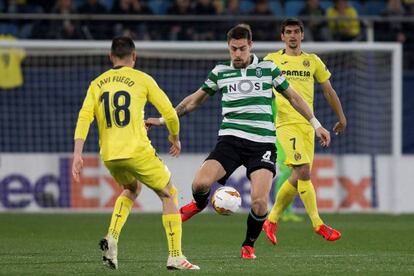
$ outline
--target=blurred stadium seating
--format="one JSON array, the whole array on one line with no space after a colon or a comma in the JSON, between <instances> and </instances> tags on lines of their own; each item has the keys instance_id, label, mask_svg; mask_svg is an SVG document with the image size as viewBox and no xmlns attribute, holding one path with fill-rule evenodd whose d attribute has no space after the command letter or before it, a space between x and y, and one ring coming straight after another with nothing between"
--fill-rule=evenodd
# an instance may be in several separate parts
<instances>
[{"instance_id":1,"label":"blurred stadium seating","mask_svg":"<svg viewBox=\"0 0 414 276\"><path fill-rule=\"evenodd\" d=\"M104 31L101 38L110 39L115 35L114 26L121 24L121 29L117 33L122 33L122 25L137 26L135 39L158 40L182 39L178 36L170 35L172 22L178 23L175 25L187 28L192 31L183 39L195 40L200 40L199 30L206 30L203 25L208 26L207 31L213 33L213 40L223 40L225 32L239 20L226 21L224 15L212 18L213 24L208 20L198 20L197 15L189 15L185 22L171 20L166 15L158 22L146 21L138 16L136 20L128 21L123 21L124 16L108 15L108 20L89 21L96 25L101 26ZM35 1L29 3L38 3L46 13L35 15L47 17L46 18L36 17L22 19L16 15L5 13L0 16L0 34L10 34L18 38L43 39L48 39L52 38L49 28L61 21L48 18L51 7L50 2L44 1ZM265 40L272 41L279 40L277 32L275 32L284 16L297 16L299 12L305 5L305 0L268 0L273 15L266 18L254 15L245 16L255 8L255 0L240 0L241 17L240 22L246 22L254 26L254 31L261 26L267 26L270 36L260 36ZM358 11L363 26L364 39L375 39L374 30L368 28L373 28L375 20L381 20L377 16L381 14L387 6L387 0L349 0L350 4ZM406 41L404 45L404 68L408 69L405 73L405 82L404 91L411 91L411 78L414 67L414 35L412 31L414 26L413 15L409 15L401 19L406 30ZM173 4L175 0L142 0L142 3L147 3L154 13L158 15L164 15L169 6ZM70 19L78 30L78 35L75 39L95 39L89 35L85 32L84 19ZM408 127L405 131L407 143L412 146L404 147L406 151L414 152L414 133ZM35 6L29 5L20 11L27 13L35 13L39 11ZM326 10L332 5L332 0L320 0L321 7ZM110 10L115 0L98 0ZM72 0L77 8L87 0ZM5 12L6 1L0 1L0 11ZM258 22L262 23L266 20L272 23L267 25L254 24ZM404 115L414 111L414 109L404 109ZM407 99L414 99L411 92L406 94ZM390 32L388 41L395 40ZM70 18L71 14L65 14L66 18ZM189 1L193 4L198 1ZM259 30L265 33L268 30ZM305 22L310 18L304 18ZM19 3L18 7L22 7Z\"/></svg>"},{"instance_id":2,"label":"blurred stadium seating","mask_svg":"<svg viewBox=\"0 0 414 276\"><path fill-rule=\"evenodd\" d=\"M283 6L280 2L281 1L276 0L273 0L269 1L269 6L273 14L277 16L281 16L285 15L285 10Z\"/></svg>"},{"instance_id":3,"label":"blurred stadium seating","mask_svg":"<svg viewBox=\"0 0 414 276\"><path fill-rule=\"evenodd\" d=\"M8 23L0 23L0 34L7 34L15 36L19 35L18 34L18 28L16 24Z\"/></svg>"},{"instance_id":4,"label":"blurred stadium seating","mask_svg":"<svg viewBox=\"0 0 414 276\"><path fill-rule=\"evenodd\" d=\"M254 7L254 2L250 0L240 0L240 9L242 13L247 13L251 11Z\"/></svg>"},{"instance_id":5,"label":"blurred stadium seating","mask_svg":"<svg viewBox=\"0 0 414 276\"><path fill-rule=\"evenodd\" d=\"M286 1L285 6L285 15L288 16L297 16L301 10L305 7L305 1L291 0L290 1Z\"/></svg>"},{"instance_id":6,"label":"blurred stadium seating","mask_svg":"<svg viewBox=\"0 0 414 276\"><path fill-rule=\"evenodd\" d=\"M169 6L169 5L166 1L160 0L150 0L148 4L150 8L151 8L154 13L155 14L162 15L166 14L167 10Z\"/></svg>"},{"instance_id":7,"label":"blurred stadium seating","mask_svg":"<svg viewBox=\"0 0 414 276\"><path fill-rule=\"evenodd\" d=\"M386 9L387 5L386 1L368 0L364 3L363 10L361 13L361 15L379 15Z\"/></svg>"},{"instance_id":8,"label":"blurred stadium seating","mask_svg":"<svg viewBox=\"0 0 414 276\"><path fill-rule=\"evenodd\" d=\"M113 5L114 0L101 0L101 3L105 5L106 6L108 10L112 10L111 9Z\"/></svg>"},{"instance_id":9,"label":"blurred stadium seating","mask_svg":"<svg viewBox=\"0 0 414 276\"><path fill-rule=\"evenodd\" d=\"M320 6L325 10L326 10L330 7L332 6L332 1L328 0L320 0Z\"/></svg>"}]
</instances>

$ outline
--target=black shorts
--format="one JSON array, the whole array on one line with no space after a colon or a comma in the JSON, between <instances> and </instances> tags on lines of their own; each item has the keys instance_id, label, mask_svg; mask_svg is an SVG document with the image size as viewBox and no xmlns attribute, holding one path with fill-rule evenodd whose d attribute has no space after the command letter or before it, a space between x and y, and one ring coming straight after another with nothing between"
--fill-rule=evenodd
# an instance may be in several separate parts
<instances>
[{"instance_id":1,"label":"black shorts","mask_svg":"<svg viewBox=\"0 0 414 276\"><path fill-rule=\"evenodd\" d=\"M233 136L219 136L218 141L213 151L209 155L205 160L216 160L223 166L227 174L217 182L224 185L229 177L236 169L242 165L246 167L246 175L249 180L250 178L250 174L256 170L264 168L272 172L274 177L276 173L275 167L276 155L275 144L271 143L260 143Z\"/></svg>"}]
</instances>

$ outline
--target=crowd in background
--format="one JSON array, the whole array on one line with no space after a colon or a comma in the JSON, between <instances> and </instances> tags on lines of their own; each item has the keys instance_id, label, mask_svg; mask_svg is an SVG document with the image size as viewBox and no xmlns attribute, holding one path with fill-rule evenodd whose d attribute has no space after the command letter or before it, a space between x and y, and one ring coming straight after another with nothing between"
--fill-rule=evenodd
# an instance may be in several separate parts
<instances>
[{"instance_id":1,"label":"crowd in background","mask_svg":"<svg viewBox=\"0 0 414 276\"><path fill-rule=\"evenodd\" d=\"M238 16L242 15L261 16L299 16L312 17L317 16L318 20L310 20L306 23L308 30L306 39L317 41L335 40L344 41L360 40L364 39L364 29L358 15L407 16L414 16L414 0L362 0L358 1L336 0L329 1L319 0L296 1L292 0L142 0L58 0L54 1L54 5L50 5L50 1L34 0L4 0L3 5L0 9L3 13L48 13L65 15L70 14L148 15L209 15ZM204 22L178 21L168 22L122 21L60 20L16 20L0 20L0 33L9 33L21 38L60 39L109 39L117 35L128 33L136 39L153 40L218 40L222 38L221 30L217 26L221 22ZM400 22L380 22L375 25L375 34L376 40L385 41L398 41L405 42L413 29L413 24L404 24ZM271 40L278 39L278 35L275 29L277 20L259 21L252 20L250 23L254 32L255 40ZM356 19L352 20L346 19L334 20L340 16ZM319 17L325 17L327 21L321 21Z\"/></svg>"},{"instance_id":2,"label":"crowd in background","mask_svg":"<svg viewBox=\"0 0 414 276\"><path fill-rule=\"evenodd\" d=\"M305 41L366 41L366 27L359 17L364 16L373 16L409 18L414 15L414 0L308 0L304 1L290 0L55 0L51 6L51 1L37 0L2 0L0 7L1 13L18 14L24 13L37 14L58 14L63 15L59 19L41 18L32 19L0 18L0 34L7 34L26 39L86 39L95 40L110 39L118 35L128 35L137 40L220 40L225 39L226 30L239 21L237 17L244 16L244 21L252 26L255 41L270 41L279 40L279 23L281 18L287 16L296 16L304 18L306 28ZM376 41L398 41L407 45L414 45L414 22L393 21L374 21L374 37ZM119 18L115 20L77 20L67 17L68 14L95 15L140 15L193 16L193 20L181 20L176 18L172 20L123 20ZM200 16L212 16L216 15L225 16L229 20L209 21L196 20ZM268 16L269 20L263 20L261 16Z\"/></svg>"}]
</instances>

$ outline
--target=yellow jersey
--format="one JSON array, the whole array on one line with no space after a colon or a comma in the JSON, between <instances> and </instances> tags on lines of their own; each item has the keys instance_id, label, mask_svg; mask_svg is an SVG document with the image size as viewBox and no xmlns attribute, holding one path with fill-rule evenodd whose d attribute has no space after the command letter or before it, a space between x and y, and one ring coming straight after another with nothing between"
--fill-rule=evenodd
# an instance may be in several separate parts
<instances>
[{"instance_id":1,"label":"yellow jersey","mask_svg":"<svg viewBox=\"0 0 414 276\"><path fill-rule=\"evenodd\" d=\"M103 161L132 158L142 154L144 150L152 147L144 125L144 107L147 101L151 102L161 114L171 135L178 135L179 131L179 120L176 112L166 94L159 87L153 78L147 74L129 67L115 67L105 72L91 82L78 117L74 138L86 140L90 125L95 117L98 124L100 152Z\"/></svg>"},{"instance_id":2,"label":"yellow jersey","mask_svg":"<svg viewBox=\"0 0 414 276\"><path fill-rule=\"evenodd\" d=\"M328 25L331 32L335 33L339 32L340 33L345 33L349 32L349 35L354 36L358 36L360 33L360 23L358 19L358 13L353 7L349 6L345 9L345 14L339 14L337 10L332 7L328 8L326 12L326 16L328 20ZM341 19L341 17L346 17L353 18L355 19Z\"/></svg>"},{"instance_id":3,"label":"yellow jersey","mask_svg":"<svg viewBox=\"0 0 414 276\"><path fill-rule=\"evenodd\" d=\"M23 76L21 68L21 64L24 59L26 55L25 51L23 49L13 48L0 48L0 89L13 89L19 87L23 85ZM0 35L0 40L9 40L11 41L16 40L13 36L5 35Z\"/></svg>"},{"instance_id":4,"label":"yellow jersey","mask_svg":"<svg viewBox=\"0 0 414 276\"><path fill-rule=\"evenodd\" d=\"M302 51L301 55L297 56L290 56L286 54L284 49L277 52L267 54L263 60L269 60L275 63L283 74L289 83L301 96L313 111L314 93L314 80L321 84L330 78L331 74L325 65L316 54L309 54ZM286 98L277 94L275 101L277 110L276 117L276 127L278 127L289 124L303 123L308 124L310 123L297 111L293 107Z\"/></svg>"}]
</instances>

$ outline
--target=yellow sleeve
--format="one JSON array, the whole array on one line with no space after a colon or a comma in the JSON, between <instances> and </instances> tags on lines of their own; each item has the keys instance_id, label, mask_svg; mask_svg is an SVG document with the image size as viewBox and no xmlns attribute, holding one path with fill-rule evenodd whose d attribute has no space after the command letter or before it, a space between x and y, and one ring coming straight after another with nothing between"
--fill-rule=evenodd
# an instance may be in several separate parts
<instances>
[{"instance_id":1,"label":"yellow sleeve","mask_svg":"<svg viewBox=\"0 0 414 276\"><path fill-rule=\"evenodd\" d=\"M178 135L180 128L179 120L177 114L165 92L160 88L152 77L148 76L147 82L148 94L148 99L155 107L161 115L165 120L166 126L168 130L171 135Z\"/></svg>"},{"instance_id":2,"label":"yellow sleeve","mask_svg":"<svg viewBox=\"0 0 414 276\"><path fill-rule=\"evenodd\" d=\"M269 53L262 59L268 61L274 61L272 59L272 55L273 54Z\"/></svg>"},{"instance_id":3,"label":"yellow sleeve","mask_svg":"<svg viewBox=\"0 0 414 276\"><path fill-rule=\"evenodd\" d=\"M90 126L90 125L93 121L94 117L94 94L93 87L95 87L94 83L92 82L88 90L78 117L74 138L75 139L81 139L86 140Z\"/></svg>"},{"instance_id":4,"label":"yellow sleeve","mask_svg":"<svg viewBox=\"0 0 414 276\"><path fill-rule=\"evenodd\" d=\"M316 63L316 67L315 71L314 76L318 83L322 83L326 81L331 77L331 73L321 59L316 55L314 55Z\"/></svg>"}]
</instances>

